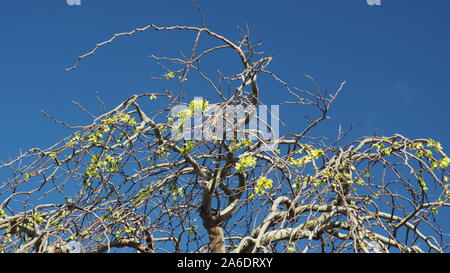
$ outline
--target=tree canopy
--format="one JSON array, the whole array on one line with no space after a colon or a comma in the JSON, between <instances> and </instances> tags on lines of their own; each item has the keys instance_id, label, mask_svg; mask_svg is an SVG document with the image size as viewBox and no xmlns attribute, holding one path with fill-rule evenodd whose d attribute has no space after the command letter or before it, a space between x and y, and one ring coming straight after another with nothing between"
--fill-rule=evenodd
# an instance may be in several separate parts
<instances>
[{"instance_id":1,"label":"tree canopy","mask_svg":"<svg viewBox=\"0 0 450 273\"><path fill-rule=\"evenodd\" d=\"M329 109L345 87L344 81L331 93L320 89L314 78L306 76L311 83L311 89L299 89L286 82L269 68L273 57L260 51L261 43L252 41L248 32L241 30L241 39L234 41L204 27L149 25L129 32L115 34L108 40L97 44L93 50L79 57L76 63L67 70L79 68L83 60L117 39L148 30L192 33L195 38L189 54L178 57L150 56L160 65L163 72L154 78L158 80L177 83L177 88L137 94L125 100L115 108L99 115L94 115L80 105L80 109L92 115L92 122L84 126L72 126L51 116L55 122L67 126L73 133L47 149L33 148L0 165L0 252L107 252L126 247L142 252L233 252L237 253L274 252L445 252L448 238L436 218L440 208L449 206L448 169L450 161L439 142L430 138L413 139L397 134L390 136L370 136L349 140L345 131L339 131L335 139L314 136L312 132L317 125L329 119ZM300 113L310 108L304 128L277 135L277 109L263 106L293 104ZM238 73L209 72L208 55L233 53L241 69ZM286 102L266 102L261 99L263 92L268 92L258 80L263 77L278 84L279 89L270 92L287 92L292 98ZM198 98L185 102L186 84L196 78L210 87L211 99ZM194 137L198 128L211 128L209 137ZM222 118L227 109L236 109L230 119ZM268 115L272 122L266 126L251 126L268 123ZM210 40L203 45L203 35Z\"/></svg>"}]
</instances>

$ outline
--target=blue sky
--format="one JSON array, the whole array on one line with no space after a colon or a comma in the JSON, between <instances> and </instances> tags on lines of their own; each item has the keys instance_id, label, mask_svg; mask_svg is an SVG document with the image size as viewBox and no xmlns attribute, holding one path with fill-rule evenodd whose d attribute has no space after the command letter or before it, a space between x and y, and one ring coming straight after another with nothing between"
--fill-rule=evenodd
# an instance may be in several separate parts
<instances>
[{"instance_id":1,"label":"blue sky","mask_svg":"<svg viewBox=\"0 0 450 273\"><path fill-rule=\"evenodd\" d=\"M272 1L232 1L201 1L208 27L233 39L240 38L235 26L249 25L253 39L262 39L265 55L275 54L270 68L291 84L300 88L311 88L309 82L302 76L306 74L314 76L322 88L333 90L345 79L348 83L344 92L337 101L324 130L334 132L339 124L346 126L355 123L354 136L371 135L374 131L381 136L398 132L410 137L432 137L441 141L444 146L450 146L447 136L449 131L446 107L450 99L449 56L450 40L448 34L450 3L443 0L423 1L399 0L393 1L383 0L381 6L368 6L365 0L342 1L281 1L276 4ZM152 89L155 83L149 76L162 74L160 68L151 63L147 56L151 54L178 56L179 41L191 42L191 36L180 34L158 36L150 32L123 39L102 49L94 56L83 62L79 69L71 72L63 71L80 55L91 49L95 43L105 40L112 34L152 23L159 25L199 25L199 16L190 1L148 1L138 0L128 1L82 0L82 6L68 6L65 0L49 1L3 1L0 11L0 27L2 35L0 46L0 102L0 117L4 130L0 137L1 158L5 159L6 153L16 154L19 148L48 145L68 133L63 127L54 125L39 113L41 109L75 125L89 122L89 117L80 113L71 101L77 101L95 112L99 108L94 92L99 92L109 109L130 95ZM271 101L271 94L266 92L266 101Z\"/></svg>"},{"instance_id":2,"label":"blue sky","mask_svg":"<svg viewBox=\"0 0 450 273\"><path fill-rule=\"evenodd\" d=\"M323 89L335 90L344 79L348 84L329 115L333 118L311 133L334 137L339 125L346 127L354 123L353 138L369 135L388 135L399 133L412 138L432 138L441 142L446 152L450 152L449 126L447 106L450 101L450 33L450 2L445 0L382 0L382 6L370 6L363 0L331 1L327 0L237 1L199 1L205 13L206 26L236 41L240 37L236 27L248 24L254 41L261 38L265 55L274 55L270 68L293 86L306 89L312 86L302 75L313 75ZM177 56L180 48L186 50L194 37L181 33L161 34L150 31L119 40L103 48L82 63L76 71L67 72L63 70L72 65L78 56L92 49L96 43L106 40L114 33L127 31L150 24L165 25L199 25L199 17L190 0L131 0L81 0L81 6L68 6L65 0L35 1L3 1L0 10L0 120L3 129L0 135L0 160L7 160L8 154L17 155L20 148L27 149L33 146L47 147L69 133L64 127L55 124L39 113L43 110L71 124L86 124L91 120L71 102L76 101L95 113L99 113L99 105L95 98L98 91L109 110L131 95L161 87L149 77L160 75L164 72L147 57L151 54ZM284 89L270 84L266 90L262 89L265 103L278 102L278 94ZM281 118L291 124L301 117L300 113L284 112L280 107ZM192 90L191 97L199 94Z\"/></svg>"}]
</instances>

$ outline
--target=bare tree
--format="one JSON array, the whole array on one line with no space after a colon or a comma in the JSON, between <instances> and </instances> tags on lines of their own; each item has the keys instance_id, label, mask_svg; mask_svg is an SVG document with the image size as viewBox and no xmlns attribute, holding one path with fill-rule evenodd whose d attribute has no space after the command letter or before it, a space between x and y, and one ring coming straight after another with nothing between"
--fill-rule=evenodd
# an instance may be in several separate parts
<instances>
[{"instance_id":1,"label":"bare tree","mask_svg":"<svg viewBox=\"0 0 450 273\"><path fill-rule=\"evenodd\" d=\"M331 94L320 89L312 77L306 76L312 82L312 90L298 89L285 82L268 68L272 58L259 51L260 44L250 40L248 31L241 31L241 40L233 41L204 27L173 26L165 27L151 25L115 35L84 55L69 70L77 68L82 60L118 38L151 29L158 31L184 31L193 33L195 38L189 56L173 57L150 56L165 70L157 79L178 82L179 89L134 95L110 111L97 115L78 105L92 116L92 123L85 126L73 126L46 115L76 132L47 149L33 148L0 165L0 252L108 252L116 248L128 247L143 252L234 252L238 253L261 252L443 252L447 249L446 236L435 218L439 208L449 206L448 173L447 168L450 162L439 142L431 139L411 139L398 134L386 137L370 136L351 141L344 139L347 133L339 130L337 138L333 141L310 134L316 125L327 119L330 107L344 87L345 81ZM316 118L307 118L307 125L300 131L292 131L275 139L264 138L265 132L249 130L257 106L263 105L257 79L263 76L274 81L293 99L285 102L320 112ZM186 81L196 76L207 84L219 110L238 105L250 110L237 119L236 125L211 139L196 139L172 138L198 111L205 115L200 126L221 124L221 116L207 113L213 103L202 99L182 102ZM232 75L204 70L206 56L226 52L235 53L242 70ZM242 128L254 136L253 140L236 136ZM199 50L203 35L209 40L206 49ZM187 107L173 116L171 110L183 104ZM158 102L159 107L144 106L151 102Z\"/></svg>"}]
</instances>

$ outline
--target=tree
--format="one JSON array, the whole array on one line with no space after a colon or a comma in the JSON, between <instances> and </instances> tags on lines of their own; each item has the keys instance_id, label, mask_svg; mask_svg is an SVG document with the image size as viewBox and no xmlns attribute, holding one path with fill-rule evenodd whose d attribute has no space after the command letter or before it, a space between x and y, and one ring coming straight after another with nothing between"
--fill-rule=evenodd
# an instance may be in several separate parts
<instances>
[{"instance_id":1,"label":"tree","mask_svg":"<svg viewBox=\"0 0 450 273\"><path fill-rule=\"evenodd\" d=\"M410 139L402 135L365 137L346 142L347 132L339 132L335 141L315 137L310 134L318 124L328 119L328 110L344 87L344 81L332 95L320 90L314 79L307 75L313 86L312 91L294 88L267 68L273 58L258 51L260 44L251 42L248 32L241 31L242 39L235 42L207 28L182 26L161 27L151 25L115 35L110 40L97 44L93 50L79 57L77 63L66 70L76 69L81 61L115 39L151 29L158 31L188 31L195 35L190 56L178 58L150 56L166 71L156 79L164 81L177 81L180 89L134 95L110 111L94 117L90 125L75 127L50 117L76 132L47 149L33 148L1 165L2 175L0 186L0 252L107 252L115 248L127 247L143 252L371 252L443 252L447 249L446 236L439 226L436 217L439 208L449 206L448 173L446 169L450 162L439 142L431 139ZM277 138L275 126L263 128L251 126L267 122L261 115L265 108L256 108L262 105L258 80L261 75L273 80L292 96L290 103L305 109L318 110L320 114L314 119L307 119L307 125L300 131L292 131ZM219 54L227 50L236 55L242 69L238 74L226 75L219 72L216 80L203 70L206 55ZM215 103L199 98L183 103L184 85L195 76L208 85ZM207 137L186 139L190 133L209 128ZM200 51L200 36L207 36L213 45ZM223 116L227 109L239 109L230 116ZM158 106L145 106L150 102L158 102ZM191 120L198 120L191 129Z\"/></svg>"}]
</instances>

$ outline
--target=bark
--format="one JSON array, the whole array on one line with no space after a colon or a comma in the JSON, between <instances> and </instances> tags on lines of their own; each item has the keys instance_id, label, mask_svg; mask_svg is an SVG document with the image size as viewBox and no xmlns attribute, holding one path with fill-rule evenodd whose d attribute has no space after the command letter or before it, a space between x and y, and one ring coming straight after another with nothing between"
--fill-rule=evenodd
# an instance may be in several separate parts
<instances>
[{"instance_id":1,"label":"bark","mask_svg":"<svg viewBox=\"0 0 450 273\"><path fill-rule=\"evenodd\" d=\"M215 226L208 229L208 232L210 240L210 248L212 253L225 253L225 243L223 229L221 226Z\"/></svg>"}]
</instances>

